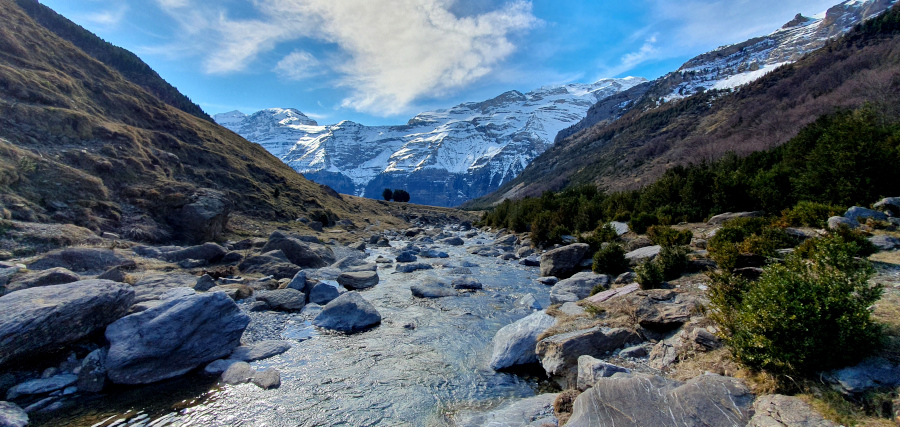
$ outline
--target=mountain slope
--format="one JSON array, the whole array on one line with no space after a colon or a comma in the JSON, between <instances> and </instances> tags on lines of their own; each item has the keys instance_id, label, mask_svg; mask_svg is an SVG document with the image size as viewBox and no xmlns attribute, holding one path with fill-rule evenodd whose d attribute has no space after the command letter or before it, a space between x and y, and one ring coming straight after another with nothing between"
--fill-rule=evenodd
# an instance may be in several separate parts
<instances>
[{"instance_id":1,"label":"mountain slope","mask_svg":"<svg viewBox=\"0 0 900 427\"><path fill-rule=\"evenodd\" d=\"M804 126L837 108L855 108L867 103L876 103L886 109L892 109L899 81L897 45L892 35L865 36L864 41L847 42L860 39L857 30L846 37L829 43L791 65L782 66L737 90L709 90L685 98L659 103L659 99L674 86L666 86L671 75L652 82L644 95L634 100L618 120L595 114L596 123L583 122L580 129L563 138L531 164L521 175L492 194L468 204L468 207L489 206L503 199L537 195L546 190L555 190L576 184L593 183L612 190L634 189L646 185L674 165L713 160L728 152L742 155L779 145L791 138ZM838 6L876 4L878 0L851 0ZM891 17L880 17L876 21L881 22ZM896 14L896 6L889 14Z\"/></svg>"},{"instance_id":2,"label":"mountain slope","mask_svg":"<svg viewBox=\"0 0 900 427\"><path fill-rule=\"evenodd\" d=\"M137 84L167 104L200 118L211 121L211 117L198 106L163 79L143 61L131 52L106 42L87 30L63 17L48 7L41 4L36 0L16 0L17 4L36 22L54 33L61 38L67 40L86 53L99 61L116 70L133 83Z\"/></svg>"},{"instance_id":3,"label":"mountain slope","mask_svg":"<svg viewBox=\"0 0 900 427\"><path fill-rule=\"evenodd\" d=\"M384 188L403 188L409 192L414 202L438 206L455 206L467 200L486 194L518 175L531 160L548 148L559 131L582 118L589 108L598 101L647 81L639 78L605 79L591 85L550 86L526 93L511 91L485 102L461 104L450 109L421 113L402 126L366 126L347 121L327 126L319 126L297 110L269 109L247 116L237 112L215 115L217 122L265 148L306 177L345 193L379 199Z\"/></svg>"},{"instance_id":4,"label":"mountain slope","mask_svg":"<svg viewBox=\"0 0 900 427\"><path fill-rule=\"evenodd\" d=\"M317 210L330 210L339 216L359 208L342 200L337 194L307 180L260 147L211 122L172 107L31 19L13 0L0 0L0 127L0 217L31 221L71 223L95 229L122 233L130 237L161 240L181 237L171 216L209 189L221 192L240 213L262 219L293 219Z\"/></svg>"}]
</instances>

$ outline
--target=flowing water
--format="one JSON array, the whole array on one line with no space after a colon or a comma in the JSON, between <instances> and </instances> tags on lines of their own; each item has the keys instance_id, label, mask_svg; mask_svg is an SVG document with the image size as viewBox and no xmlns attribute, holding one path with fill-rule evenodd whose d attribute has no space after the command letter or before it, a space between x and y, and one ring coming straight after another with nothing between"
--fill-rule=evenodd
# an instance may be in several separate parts
<instances>
[{"instance_id":1,"label":"flowing water","mask_svg":"<svg viewBox=\"0 0 900 427\"><path fill-rule=\"evenodd\" d=\"M534 395L541 386L538 377L494 372L488 366L492 348L491 339L498 329L532 312L516 304L517 299L531 292L543 307L549 304L549 288L537 283L538 268L520 266L515 262L469 255L464 248L480 241L474 238L461 247L440 247L451 256L440 261L448 266L411 273L393 273L393 268L379 269L380 284L361 293L381 314L384 322L372 330L347 336L316 330L300 313L250 313L253 320L244 337L244 343L267 339L289 339L295 344L287 353L251 364L257 369L276 367L282 374L281 388L266 391L249 384L222 387L194 376L144 388L111 390L105 395L76 400L67 407L50 414L32 416L37 425L161 426L166 425L306 426L451 425L456 411L491 408L506 400ZM447 271L468 262L479 266L469 268L485 289L455 297L425 300L412 297L409 287L430 275L452 280ZM370 249L369 262L381 255L392 257L386 249ZM421 262L438 261L419 258Z\"/></svg>"}]
</instances>

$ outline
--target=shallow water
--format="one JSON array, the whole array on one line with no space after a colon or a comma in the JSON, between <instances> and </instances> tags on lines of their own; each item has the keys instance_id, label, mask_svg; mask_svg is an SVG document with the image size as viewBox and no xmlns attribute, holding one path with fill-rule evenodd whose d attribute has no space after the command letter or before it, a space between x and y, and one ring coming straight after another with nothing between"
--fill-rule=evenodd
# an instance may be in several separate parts
<instances>
[{"instance_id":1,"label":"shallow water","mask_svg":"<svg viewBox=\"0 0 900 427\"><path fill-rule=\"evenodd\" d=\"M300 314L272 313L251 313L253 320L244 337L245 343L266 339L290 339L295 346L285 354L251 364L258 369L276 367L283 375L280 389L264 391L251 384L217 387L214 383L191 377L147 388L115 390L105 397L86 398L52 414L32 416L37 425L163 426L176 425L298 426L451 425L454 413L460 409L493 407L508 399L533 396L541 385L537 377L493 372L488 366L491 350L491 338L498 329L532 312L515 304L517 299L531 292L543 307L549 303L549 288L535 282L537 268L522 267L515 262L469 255L464 249L477 241L467 239L465 246L440 248L452 256L442 260L420 258L420 262L442 262L452 267L468 261L479 265L469 268L486 289L458 297L424 300L412 297L409 286L429 275L452 280L446 268L403 274L380 268L381 282L374 288L360 293L380 311L384 322L372 330L348 336L317 331ZM381 255L392 257L385 249L370 250L370 261Z\"/></svg>"}]
</instances>

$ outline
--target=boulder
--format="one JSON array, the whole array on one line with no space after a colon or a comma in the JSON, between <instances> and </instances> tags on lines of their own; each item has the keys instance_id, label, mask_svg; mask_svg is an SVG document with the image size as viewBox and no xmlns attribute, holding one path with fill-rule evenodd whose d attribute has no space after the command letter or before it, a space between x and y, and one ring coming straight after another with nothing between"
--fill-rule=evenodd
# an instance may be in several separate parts
<instances>
[{"instance_id":1,"label":"boulder","mask_svg":"<svg viewBox=\"0 0 900 427\"><path fill-rule=\"evenodd\" d=\"M431 265L422 263L411 263L407 264L397 265L395 271L401 273L410 273L419 270L430 270L434 268Z\"/></svg>"},{"instance_id":2,"label":"boulder","mask_svg":"<svg viewBox=\"0 0 900 427\"><path fill-rule=\"evenodd\" d=\"M204 369L204 374L211 376L221 376L232 365L242 361L231 359L218 359L208 364Z\"/></svg>"},{"instance_id":3,"label":"boulder","mask_svg":"<svg viewBox=\"0 0 900 427\"><path fill-rule=\"evenodd\" d=\"M476 279L472 277L459 277L452 281L451 285L454 289L461 290L479 290L483 288L483 285Z\"/></svg>"},{"instance_id":4,"label":"boulder","mask_svg":"<svg viewBox=\"0 0 900 427\"><path fill-rule=\"evenodd\" d=\"M558 278L554 276L550 276L546 277L541 277L535 280L538 282L546 286L552 286L559 282Z\"/></svg>"},{"instance_id":5,"label":"boulder","mask_svg":"<svg viewBox=\"0 0 900 427\"><path fill-rule=\"evenodd\" d=\"M636 310L635 315L640 325L645 328L660 330L670 330L678 327L690 320L691 314L698 302L692 297L686 294L665 290L656 289L656 290L641 291L634 294L633 299L637 300L639 304Z\"/></svg>"},{"instance_id":6,"label":"boulder","mask_svg":"<svg viewBox=\"0 0 900 427\"><path fill-rule=\"evenodd\" d=\"M188 247L183 249L162 254L162 258L166 261L176 263L187 260L201 260L210 263L214 263L220 261L228 251L223 247L215 243L205 243L201 245Z\"/></svg>"},{"instance_id":7,"label":"boulder","mask_svg":"<svg viewBox=\"0 0 900 427\"><path fill-rule=\"evenodd\" d=\"M404 251L399 254L396 258L396 262L401 263L411 263L416 261L417 259L416 255L411 252L407 251Z\"/></svg>"},{"instance_id":8,"label":"boulder","mask_svg":"<svg viewBox=\"0 0 900 427\"><path fill-rule=\"evenodd\" d=\"M413 296L419 298L440 298L444 297L459 296L458 291L454 289L447 283L433 278L427 278L421 283L415 284L410 287Z\"/></svg>"},{"instance_id":9,"label":"boulder","mask_svg":"<svg viewBox=\"0 0 900 427\"><path fill-rule=\"evenodd\" d=\"M306 296L304 293L294 289L286 288L257 293L256 300L266 302L271 309L281 311L300 311L304 308L306 301Z\"/></svg>"},{"instance_id":10,"label":"boulder","mask_svg":"<svg viewBox=\"0 0 900 427\"><path fill-rule=\"evenodd\" d=\"M600 292L587 298L588 301L594 303L600 303L618 297L630 294L639 290L640 290L640 285L635 283L625 286Z\"/></svg>"},{"instance_id":11,"label":"boulder","mask_svg":"<svg viewBox=\"0 0 900 427\"><path fill-rule=\"evenodd\" d=\"M26 289L0 297L0 365L17 358L49 350L55 350L60 346L83 338L105 327L126 314L134 300L134 291L127 285L105 280L87 280L65 284Z\"/></svg>"},{"instance_id":12,"label":"boulder","mask_svg":"<svg viewBox=\"0 0 900 427\"><path fill-rule=\"evenodd\" d=\"M356 290L367 289L373 287L379 283L379 277L376 271L366 271L362 272L352 272L342 273L337 279L338 283L349 290Z\"/></svg>"},{"instance_id":13,"label":"boulder","mask_svg":"<svg viewBox=\"0 0 900 427\"><path fill-rule=\"evenodd\" d=\"M845 394L860 394L876 388L893 388L900 387L900 364L896 364L882 358L869 358L857 365L830 372L825 375L825 379Z\"/></svg>"},{"instance_id":14,"label":"boulder","mask_svg":"<svg viewBox=\"0 0 900 427\"><path fill-rule=\"evenodd\" d=\"M462 238L461 238L457 236L455 237L451 237L440 240L439 242L446 245L451 246L461 246L465 243Z\"/></svg>"},{"instance_id":15,"label":"boulder","mask_svg":"<svg viewBox=\"0 0 900 427\"><path fill-rule=\"evenodd\" d=\"M189 242L205 242L217 240L227 225L228 217L234 206L233 202L227 198L224 192L210 189L200 189L191 196L191 202L172 212L167 218L168 222L176 232L179 239Z\"/></svg>"},{"instance_id":16,"label":"boulder","mask_svg":"<svg viewBox=\"0 0 900 427\"><path fill-rule=\"evenodd\" d=\"M577 383L577 389L583 391L593 386L601 378L605 378L610 377L617 373L632 373L629 369L608 363L587 355L579 357L577 361L578 370Z\"/></svg>"},{"instance_id":17,"label":"boulder","mask_svg":"<svg viewBox=\"0 0 900 427\"><path fill-rule=\"evenodd\" d=\"M290 262L281 250L267 252L260 255L246 258L237 266L241 272L251 274L259 274L265 276L272 276L277 279L288 278L293 278L302 268Z\"/></svg>"},{"instance_id":18,"label":"boulder","mask_svg":"<svg viewBox=\"0 0 900 427\"><path fill-rule=\"evenodd\" d=\"M600 357L609 352L622 347L627 344L641 341L640 336L632 330L621 328L597 327L552 336L538 342L535 350L547 375L567 377L578 372L571 372L576 368L578 357L585 355Z\"/></svg>"},{"instance_id":19,"label":"boulder","mask_svg":"<svg viewBox=\"0 0 900 427\"><path fill-rule=\"evenodd\" d=\"M128 259L109 249L93 248L67 248L49 252L27 266L31 270L44 270L58 267L62 267L75 272L94 271L104 271L113 267L127 265L133 265L134 261Z\"/></svg>"},{"instance_id":20,"label":"boulder","mask_svg":"<svg viewBox=\"0 0 900 427\"><path fill-rule=\"evenodd\" d=\"M524 266L531 267L536 267L541 265L541 257L533 255L522 259L519 262L519 264ZM548 277L554 277L553 275Z\"/></svg>"},{"instance_id":21,"label":"boulder","mask_svg":"<svg viewBox=\"0 0 900 427\"><path fill-rule=\"evenodd\" d=\"M114 267L99 275L96 279L106 280L110 280L116 282L125 283L129 276L119 267Z\"/></svg>"},{"instance_id":22,"label":"boulder","mask_svg":"<svg viewBox=\"0 0 900 427\"><path fill-rule=\"evenodd\" d=\"M579 316L585 314L586 310L580 306L573 302L566 302L559 307L559 311L568 316Z\"/></svg>"},{"instance_id":23,"label":"boulder","mask_svg":"<svg viewBox=\"0 0 900 427\"><path fill-rule=\"evenodd\" d=\"M374 306L367 301L359 294L351 291L343 294L326 305L321 312L313 321L313 325L326 329L334 330L342 332L351 332L363 330L378 324L381 322L381 316L377 311Z\"/></svg>"},{"instance_id":24,"label":"boulder","mask_svg":"<svg viewBox=\"0 0 900 427\"><path fill-rule=\"evenodd\" d=\"M873 208L880 211L885 212L889 214L893 217L900 217L900 197L889 197L881 200L873 205Z\"/></svg>"},{"instance_id":25,"label":"boulder","mask_svg":"<svg viewBox=\"0 0 900 427\"><path fill-rule=\"evenodd\" d=\"M110 344L106 363L109 379L118 384L146 384L181 375L205 363L230 355L240 343L240 339L250 320L224 292L212 292L189 296L182 299L171 299L154 308L124 317L107 327L106 337Z\"/></svg>"},{"instance_id":26,"label":"boulder","mask_svg":"<svg viewBox=\"0 0 900 427\"><path fill-rule=\"evenodd\" d=\"M660 253L662 248L658 245L644 247L628 252L625 256L631 265L637 265L641 263L646 261L650 261L656 258Z\"/></svg>"},{"instance_id":27,"label":"boulder","mask_svg":"<svg viewBox=\"0 0 900 427\"><path fill-rule=\"evenodd\" d=\"M600 286L605 288L609 286L610 281L610 277L606 275L597 274L590 272L582 272L576 274L569 278L558 282L551 288L550 297L552 303L556 303L575 302L590 296L592 291L595 287Z\"/></svg>"},{"instance_id":28,"label":"boulder","mask_svg":"<svg viewBox=\"0 0 900 427\"><path fill-rule=\"evenodd\" d=\"M845 227L851 229L856 229L860 227L860 223L856 220L840 216L835 216L829 218L827 222L828 229L832 230L836 230L841 227Z\"/></svg>"},{"instance_id":29,"label":"boulder","mask_svg":"<svg viewBox=\"0 0 900 427\"><path fill-rule=\"evenodd\" d=\"M226 264L231 264L238 263L242 261L244 257L241 253L232 251L233 252L227 252L222 258L219 262Z\"/></svg>"},{"instance_id":30,"label":"boulder","mask_svg":"<svg viewBox=\"0 0 900 427\"><path fill-rule=\"evenodd\" d=\"M738 379L709 374L700 376L683 383L656 376L640 375L599 379L594 386L578 396L573 405L573 411L566 427L612 426L745 426L749 420L754 396L746 385Z\"/></svg>"},{"instance_id":31,"label":"boulder","mask_svg":"<svg viewBox=\"0 0 900 427\"><path fill-rule=\"evenodd\" d=\"M691 341L692 341L702 350L713 350L721 347L722 343L718 337L709 331L703 328L695 328L690 334Z\"/></svg>"},{"instance_id":32,"label":"boulder","mask_svg":"<svg viewBox=\"0 0 900 427\"><path fill-rule=\"evenodd\" d=\"M79 391L98 393L105 388L107 375L106 366L107 348L101 348L89 353L82 362L76 385Z\"/></svg>"},{"instance_id":33,"label":"boulder","mask_svg":"<svg viewBox=\"0 0 900 427\"><path fill-rule=\"evenodd\" d=\"M493 245L498 246L515 246L518 242L518 236L512 234L504 235L494 240Z\"/></svg>"},{"instance_id":34,"label":"boulder","mask_svg":"<svg viewBox=\"0 0 900 427\"><path fill-rule=\"evenodd\" d=\"M894 237L883 235L879 235L868 238L871 243L881 251L890 251L895 249L900 248L900 240Z\"/></svg>"},{"instance_id":35,"label":"boulder","mask_svg":"<svg viewBox=\"0 0 900 427\"><path fill-rule=\"evenodd\" d=\"M622 236L630 231L628 224L624 222L613 221L608 223L615 231L618 236Z\"/></svg>"},{"instance_id":36,"label":"boulder","mask_svg":"<svg viewBox=\"0 0 900 427\"><path fill-rule=\"evenodd\" d=\"M164 274L148 276L140 279L134 284L135 296L135 303L139 303L158 299L166 292L172 289L181 288L195 288L198 278L193 275L185 273L171 273L169 274Z\"/></svg>"},{"instance_id":37,"label":"boulder","mask_svg":"<svg viewBox=\"0 0 900 427\"><path fill-rule=\"evenodd\" d=\"M743 212L733 213L729 212L714 216L709 219L708 224L713 225L721 225L731 220L739 218L748 218L761 217L765 215L765 213L761 211L757 211L753 212Z\"/></svg>"},{"instance_id":38,"label":"boulder","mask_svg":"<svg viewBox=\"0 0 900 427\"><path fill-rule=\"evenodd\" d=\"M533 294L529 293L520 298L516 301L516 305L528 308L535 310L540 310L543 308L534 296Z\"/></svg>"},{"instance_id":39,"label":"boulder","mask_svg":"<svg viewBox=\"0 0 900 427\"><path fill-rule=\"evenodd\" d=\"M324 282L320 282L315 285L312 288L309 295L309 302L313 304L325 305L340 296L340 292L337 286Z\"/></svg>"},{"instance_id":40,"label":"boulder","mask_svg":"<svg viewBox=\"0 0 900 427\"><path fill-rule=\"evenodd\" d=\"M887 221L888 217L885 213L878 211L861 207L855 206L850 208L845 212L844 217L854 220L861 223L867 221L865 220L870 218L877 221Z\"/></svg>"},{"instance_id":41,"label":"boulder","mask_svg":"<svg viewBox=\"0 0 900 427\"><path fill-rule=\"evenodd\" d=\"M308 294L312 287L312 283L307 280L307 274L303 271L298 271L294 276L287 285L286 288L293 289L303 292Z\"/></svg>"},{"instance_id":42,"label":"boulder","mask_svg":"<svg viewBox=\"0 0 900 427\"><path fill-rule=\"evenodd\" d=\"M649 352L646 344L636 345L637 346L628 347L624 349L619 352L619 357L624 358L641 358L649 356Z\"/></svg>"},{"instance_id":43,"label":"boulder","mask_svg":"<svg viewBox=\"0 0 900 427\"><path fill-rule=\"evenodd\" d=\"M29 422L29 418L26 412L16 405L10 402L0 401L0 427L25 427Z\"/></svg>"},{"instance_id":44,"label":"boulder","mask_svg":"<svg viewBox=\"0 0 900 427\"><path fill-rule=\"evenodd\" d=\"M6 397L7 400L12 400L25 395L35 395L44 394L63 389L76 383L78 376L73 374L64 374L45 378L30 380L15 386L8 390Z\"/></svg>"},{"instance_id":45,"label":"boulder","mask_svg":"<svg viewBox=\"0 0 900 427\"><path fill-rule=\"evenodd\" d=\"M6 292L12 292L23 289L44 286L65 284L79 281L80 277L67 269L60 267L56 267L50 269L44 270L18 277L15 281L9 283L6 287Z\"/></svg>"},{"instance_id":46,"label":"boulder","mask_svg":"<svg viewBox=\"0 0 900 427\"><path fill-rule=\"evenodd\" d=\"M268 340L246 345L241 345L235 349L229 358L245 362L249 362L266 359L284 353L289 350L292 346L289 341L275 340Z\"/></svg>"},{"instance_id":47,"label":"boulder","mask_svg":"<svg viewBox=\"0 0 900 427\"><path fill-rule=\"evenodd\" d=\"M275 250L281 250L290 262L302 268L318 268L327 266L335 262L335 257L333 251L329 248L325 246L313 243L304 242L296 238L289 237L277 231L271 234L267 243L261 250L263 253Z\"/></svg>"},{"instance_id":48,"label":"boulder","mask_svg":"<svg viewBox=\"0 0 900 427\"><path fill-rule=\"evenodd\" d=\"M366 265L366 263L363 259L365 256L364 252L363 254L356 254L349 256L344 257L330 265L331 268L335 268L342 271L346 271L351 268L357 266Z\"/></svg>"},{"instance_id":49,"label":"boulder","mask_svg":"<svg viewBox=\"0 0 900 427\"><path fill-rule=\"evenodd\" d=\"M368 263L359 265L350 267L345 271L349 273L366 272L370 271L373 272L377 271L378 267L377 263Z\"/></svg>"},{"instance_id":50,"label":"boulder","mask_svg":"<svg viewBox=\"0 0 900 427\"><path fill-rule=\"evenodd\" d=\"M624 246L624 250L627 252L635 251L635 250L655 245L648 237L642 236L637 237L627 241Z\"/></svg>"},{"instance_id":51,"label":"boulder","mask_svg":"<svg viewBox=\"0 0 900 427\"><path fill-rule=\"evenodd\" d=\"M472 274L472 270L470 268L464 267L458 267L450 269L447 273L449 275L470 275Z\"/></svg>"},{"instance_id":52,"label":"boulder","mask_svg":"<svg viewBox=\"0 0 900 427\"><path fill-rule=\"evenodd\" d=\"M539 336L557 323L557 319L543 311L534 313L500 329L492 339L493 350L489 366L496 371L514 366L536 363L539 361L535 351L535 347Z\"/></svg>"},{"instance_id":53,"label":"boulder","mask_svg":"<svg viewBox=\"0 0 900 427\"><path fill-rule=\"evenodd\" d=\"M208 291L217 285L217 281L207 274L204 275L197 279L193 289L197 291L204 292Z\"/></svg>"},{"instance_id":54,"label":"boulder","mask_svg":"<svg viewBox=\"0 0 900 427\"><path fill-rule=\"evenodd\" d=\"M221 381L230 385L237 385L249 382L256 373L248 363L240 361L235 362L230 364L221 376Z\"/></svg>"},{"instance_id":55,"label":"boulder","mask_svg":"<svg viewBox=\"0 0 900 427\"><path fill-rule=\"evenodd\" d=\"M186 287L180 287L171 289L165 292L159 296L159 300L178 299L197 294L194 289Z\"/></svg>"},{"instance_id":56,"label":"boulder","mask_svg":"<svg viewBox=\"0 0 900 427\"><path fill-rule=\"evenodd\" d=\"M575 273L581 261L590 249L589 244L579 243L566 246L549 251L543 254L540 265L541 275L546 276L567 277Z\"/></svg>"},{"instance_id":57,"label":"boulder","mask_svg":"<svg viewBox=\"0 0 900 427\"><path fill-rule=\"evenodd\" d=\"M421 251L419 255L424 258L447 258L450 256L446 253L435 249L428 249L430 250Z\"/></svg>"},{"instance_id":58,"label":"boulder","mask_svg":"<svg viewBox=\"0 0 900 427\"><path fill-rule=\"evenodd\" d=\"M746 427L837 427L838 425L826 419L807 403L801 399L793 396L775 395L765 395L757 398L753 405L754 414Z\"/></svg>"},{"instance_id":59,"label":"boulder","mask_svg":"<svg viewBox=\"0 0 900 427\"><path fill-rule=\"evenodd\" d=\"M269 368L255 373L250 381L262 389L267 390L280 387L281 383L281 376L279 371L273 368Z\"/></svg>"},{"instance_id":60,"label":"boulder","mask_svg":"<svg viewBox=\"0 0 900 427\"><path fill-rule=\"evenodd\" d=\"M533 248L529 247L525 247L523 246L516 250L515 255L518 258L525 258L530 256L534 254L535 252Z\"/></svg>"}]
</instances>

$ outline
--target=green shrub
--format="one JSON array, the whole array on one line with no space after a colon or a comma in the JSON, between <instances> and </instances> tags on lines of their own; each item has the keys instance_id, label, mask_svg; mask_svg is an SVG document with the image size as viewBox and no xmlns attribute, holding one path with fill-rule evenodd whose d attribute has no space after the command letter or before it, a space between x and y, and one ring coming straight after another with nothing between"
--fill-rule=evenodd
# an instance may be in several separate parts
<instances>
[{"instance_id":1,"label":"green shrub","mask_svg":"<svg viewBox=\"0 0 900 427\"><path fill-rule=\"evenodd\" d=\"M842 215L846 209L828 204L805 201L801 201L791 209L784 210L779 221L779 225L786 227L791 226L801 226L822 228L826 227L828 218L835 216Z\"/></svg>"},{"instance_id":2,"label":"green shrub","mask_svg":"<svg viewBox=\"0 0 900 427\"><path fill-rule=\"evenodd\" d=\"M635 267L636 279L642 289L646 290L659 288L665 279L663 270L657 262L653 261L647 261Z\"/></svg>"},{"instance_id":3,"label":"green shrub","mask_svg":"<svg viewBox=\"0 0 900 427\"><path fill-rule=\"evenodd\" d=\"M731 316L715 316L722 324L722 329L731 333L727 340L736 359L754 369L761 369L780 374L802 373L807 374L848 365L864 358L880 344L880 326L871 319L868 308L881 297L881 286L869 286L868 281L875 271L867 261L856 258L859 248L836 234L818 241L806 260L798 254L790 255L785 264L769 266L758 282L751 284L735 282L734 289L723 294L738 292L740 288L747 288L746 292L738 296L718 296L711 299L713 311L720 314L730 312Z\"/></svg>"},{"instance_id":4,"label":"green shrub","mask_svg":"<svg viewBox=\"0 0 900 427\"><path fill-rule=\"evenodd\" d=\"M854 244L857 249L856 256L865 258L877 252L878 248L868 240L867 235L860 231L851 229L842 225L837 230L833 230L829 235L839 237L845 242ZM818 247L823 241L823 239L809 239L796 248L796 252L801 258L810 259L814 256Z\"/></svg>"},{"instance_id":5,"label":"green shrub","mask_svg":"<svg viewBox=\"0 0 900 427\"><path fill-rule=\"evenodd\" d=\"M536 216L531 225L531 232L530 236L534 244L539 247L546 246L550 241L552 221L552 215L546 212L542 212Z\"/></svg>"},{"instance_id":6,"label":"green shrub","mask_svg":"<svg viewBox=\"0 0 900 427\"><path fill-rule=\"evenodd\" d=\"M775 256L777 249L796 246L796 241L786 233L783 229L773 226L769 219L761 218L740 218L727 222L708 242L708 249L710 256L722 270L731 271L735 266L738 256L743 253L751 253L764 256Z\"/></svg>"},{"instance_id":7,"label":"green shrub","mask_svg":"<svg viewBox=\"0 0 900 427\"><path fill-rule=\"evenodd\" d=\"M654 244L664 246L689 245L694 234L688 230L679 231L669 226L657 225L648 227L647 232L648 237Z\"/></svg>"},{"instance_id":8,"label":"green shrub","mask_svg":"<svg viewBox=\"0 0 900 427\"><path fill-rule=\"evenodd\" d=\"M593 263L592 268L593 272L617 276L627 271L629 267L629 262L625 257L626 252L621 245L613 243L606 246L607 247L596 252L593 258Z\"/></svg>"},{"instance_id":9,"label":"green shrub","mask_svg":"<svg viewBox=\"0 0 900 427\"><path fill-rule=\"evenodd\" d=\"M688 267L687 249L683 246L663 246L658 256L653 262L657 264L663 273L664 280L673 280L680 277Z\"/></svg>"},{"instance_id":10,"label":"green shrub","mask_svg":"<svg viewBox=\"0 0 900 427\"><path fill-rule=\"evenodd\" d=\"M631 220L628 222L629 226L632 231L638 234L643 234L647 232L648 227L659 224L659 220L656 215L642 212L631 216Z\"/></svg>"},{"instance_id":11,"label":"green shrub","mask_svg":"<svg viewBox=\"0 0 900 427\"><path fill-rule=\"evenodd\" d=\"M591 251L599 251L603 243L610 243L618 240L618 235L613 227L608 224L603 224L595 229L589 236L579 236L579 243L588 243L591 247Z\"/></svg>"}]
</instances>

